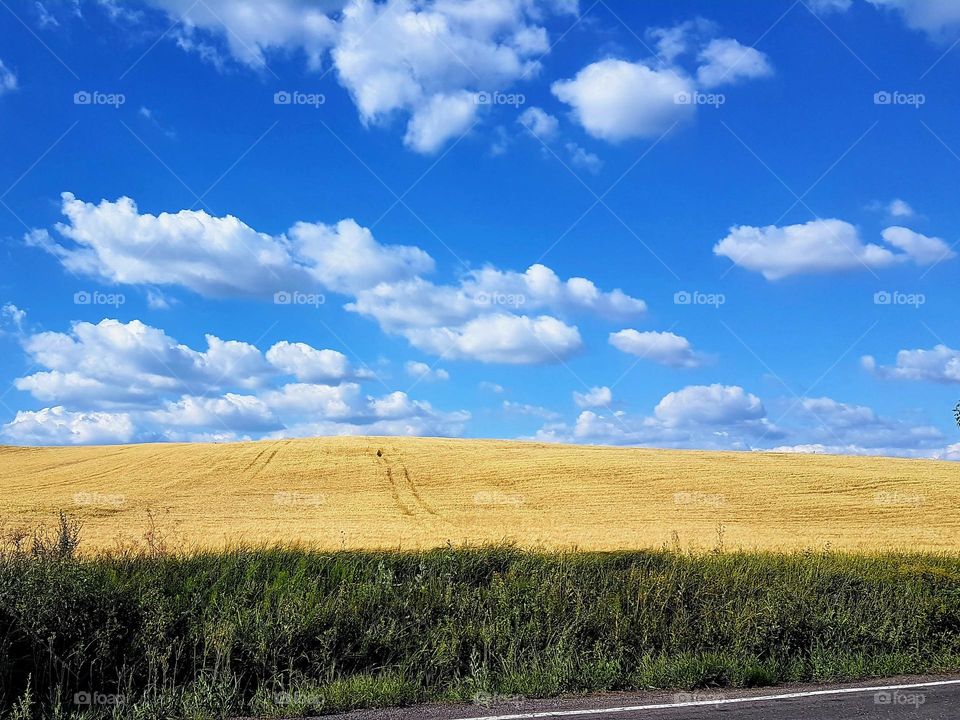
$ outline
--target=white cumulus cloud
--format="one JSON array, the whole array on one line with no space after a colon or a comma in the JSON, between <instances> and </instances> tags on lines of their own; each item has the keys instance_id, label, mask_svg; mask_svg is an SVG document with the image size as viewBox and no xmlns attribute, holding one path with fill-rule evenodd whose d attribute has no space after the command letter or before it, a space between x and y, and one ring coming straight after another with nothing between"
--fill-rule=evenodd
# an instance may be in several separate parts
<instances>
[{"instance_id":1,"label":"white cumulus cloud","mask_svg":"<svg viewBox=\"0 0 960 720\"><path fill-rule=\"evenodd\" d=\"M888 247L873 243L865 243L854 225L838 219L823 219L795 225L758 227L738 226L731 228L729 234L714 247L714 254L731 259L736 265L761 273L769 280L776 280L793 275L842 271L866 268L879 269L906 262L927 265L954 255L945 242L937 238L929 238L903 228L889 228L881 234Z\"/></svg>"},{"instance_id":2,"label":"white cumulus cloud","mask_svg":"<svg viewBox=\"0 0 960 720\"><path fill-rule=\"evenodd\" d=\"M18 411L14 419L2 427L2 435L10 441L23 445L68 444L111 444L127 442L133 438L134 427L129 416L125 413L85 412L70 412L60 405L36 411Z\"/></svg>"},{"instance_id":3,"label":"white cumulus cloud","mask_svg":"<svg viewBox=\"0 0 960 720\"><path fill-rule=\"evenodd\" d=\"M590 64L578 72L574 78L555 82L551 91L563 102L571 106L575 118L592 137L614 142L639 137L657 137L666 131L675 123L693 115L693 104L677 102L677 98L694 92L694 85L691 79L672 69L656 69L643 64L610 58Z\"/></svg>"},{"instance_id":4,"label":"white cumulus cloud","mask_svg":"<svg viewBox=\"0 0 960 720\"><path fill-rule=\"evenodd\" d=\"M574 403L581 408L587 408L608 407L612 401L612 391L607 386L591 387L586 393L573 392Z\"/></svg>"},{"instance_id":5,"label":"white cumulus cloud","mask_svg":"<svg viewBox=\"0 0 960 720\"><path fill-rule=\"evenodd\" d=\"M747 79L763 78L773 74L773 67L765 54L732 38L714 37L718 26L700 17L669 28L654 28L647 32L657 45L657 56L633 62L612 56L586 65L572 78L554 82L550 89L557 98L571 107L573 117L591 136L615 143L632 138L657 138L677 123L692 118L697 111L694 96L700 92ZM686 68L680 61L689 55L694 56Z\"/></svg>"},{"instance_id":6,"label":"white cumulus cloud","mask_svg":"<svg viewBox=\"0 0 960 720\"><path fill-rule=\"evenodd\" d=\"M553 363L567 357L582 347L582 342L578 329L550 316L533 317L499 313L478 317L458 327L411 328L404 333L413 345L426 351L451 359L471 359L486 363L521 364Z\"/></svg>"},{"instance_id":7,"label":"white cumulus cloud","mask_svg":"<svg viewBox=\"0 0 960 720\"><path fill-rule=\"evenodd\" d=\"M332 224L297 222L283 235L260 233L233 216L215 217L199 210L155 215L140 213L130 198L91 204L64 193L62 206L68 222L56 225L61 241L44 230L32 230L25 239L55 255L68 270L114 284L140 285L155 293L154 286L179 286L208 297L238 296L264 298L308 293L322 303L327 298L316 290L340 293L352 299L345 308L376 320L385 331L402 335L417 348L437 355L449 350L451 358L482 359L487 362L530 363L565 357L581 346L576 327L553 315L588 313L604 318L631 318L645 313L646 303L619 290L603 291L587 278L573 277L563 280L550 268L537 263L522 273L488 266L465 273L456 284L437 284L422 276L435 270L433 258L419 247L380 244L368 229L349 219ZM506 335L491 349L492 330L502 330Z\"/></svg>"},{"instance_id":8,"label":"white cumulus cloud","mask_svg":"<svg viewBox=\"0 0 960 720\"><path fill-rule=\"evenodd\" d=\"M718 38L710 41L700 52L698 58L702 63L697 69L697 80L703 88L714 88L727 83L733 83L745 79L754 79L767 77L773 74L773 68L765 54L752 47L745 46L731 38Z\"/></svg>"},{"instance_id":9,"label":"white cumulus cloud","mask_svg":"<svg viewBox=\"0 0 960 720\"><path fill-rule=\"evenodd\" d=\"M126 323L108 319L97 324L75 323L69 333L46 332L28 336L21 340L29 360L47 369L16 379L16 387L51 405L40 410L23 411L0 429L0 435L12 442L27 444L78 444L99 442L220 440L309 434L311 429L342 433L461 435L470 416L466 411L444 412L398 391L379 396L364 394L360 383L373 377L372 373L355 369L341 352L317 349L302 342L279 341L264 353L252 344L206 336L207 349L198 351L137 320Z\"/></svg>"},{"instance_id":10,"label":"white cumulus cloud","mask_svg":"<svg viewBox=\"0 0 960 720\"><path fill-rule=\"evenodd\" d=\"M695 368L703 364L705 360L704 356L694 351L689 341L685 338L670 332L640 332L634 329L625 329L609 335L609 343L621 351L665 365L675 367Z\"/></svg>"},{"instance_id":11,"label":"white cumulus cloud","mask_svg":"<svg viewBox=\"0 0 960 720\"><path fill-rule=\"evenodd\" d=\"M941 344L929 350L922 349L902 350L898 351L894 366L878 365L875 358L869 355L863 356L862 363L865 369L884 379L946 383L960 383L960 351Z\"/></svg>"}]
</instances>

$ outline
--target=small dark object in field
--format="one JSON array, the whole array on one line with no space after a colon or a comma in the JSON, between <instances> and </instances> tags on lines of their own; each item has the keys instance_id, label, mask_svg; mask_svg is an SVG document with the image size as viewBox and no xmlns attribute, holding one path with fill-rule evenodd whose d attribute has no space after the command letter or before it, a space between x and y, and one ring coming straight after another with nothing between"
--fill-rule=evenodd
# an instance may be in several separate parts
<instances>
[{"instance_id":1,"label":"small dark object in field","mask_svg":"<svg viewBox=\"0 0 960 720\"><path fill-rule=\"evenodd\" d=\"M378 449L377 451L377 455L378 457L382 457L382 450Z\"/></svg>"}]
</instances>

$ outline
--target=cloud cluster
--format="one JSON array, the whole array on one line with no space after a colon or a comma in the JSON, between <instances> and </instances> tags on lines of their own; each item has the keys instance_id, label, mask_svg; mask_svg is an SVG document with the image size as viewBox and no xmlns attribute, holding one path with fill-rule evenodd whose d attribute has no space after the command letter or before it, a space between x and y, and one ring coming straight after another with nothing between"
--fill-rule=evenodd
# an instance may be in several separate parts
<instances>
[{"instance_id":1,"label":"cloud cluster","mask_svg":"<svg viewBox=\"0 0 960 720\"><path fill-rule=\"evenodd\" d=\"M17 379L16 387L50 406L37 411L21 411L1 429L4 439L23 444L101 443L152 440L231 439L250 437L306 435L323 428L324 435L354 433L460 435L470 413L437 411L428 403L411 399L405 392L390 392L381 396L363 393L361 383L375 378L369 370L356 369L341 352L283 340L263 352L252 344L206 336L207 348L199 351L177 342L163 331L136 320L125 323L107 318L96 324L76 322L69 333L46 332L24 337L23 346L30 360L46 369Z\"/></svg>"},{"instance_id":2,"label":"cloud cluster","mask_svg":"<svg viewBox=\"0 0 960 720\"><path fill-rule=\"evenodd\" d=\"M715 384L708 386L689 386L664 396L650 415L638 417L621 410L603 413L588 409L582 411L572 426L559 422L545 424L535 437L545 441L668 447L704 447L722 449L750 449L759 439L783 437L781 433L767 418L765 408L760 400L740 387Z\"/></svg>"},{"instance_id":3,"label":"cloud cluster","mask_svg":"<svg viewBox=\"0 0 960 720\"><path fill-rule=\"evenodd\" d=\"M864 269L879 269L909 262L919 265L930 265L957 255L941 238L928 237L907 228L896 226L885 229L881 235L885 245L864 242L855 226L839 219L818 219L802 224L763 227L736 226L712 249L716 255L726 257L737 265L760 273L769 280L777 280L794 275Z\"/></svg>"},{"instance_id":4,"label":"cloud cluster","mask_svg":"<svg viewBox=\"0 0 960 720\"><path fill-rule=\"evenodd\" d=\"M305 53L310 66L315 69L321 67L325 53L336 40L337 26L332 14L343 9L344 0L206 0L200 3L189 0L150 0L150 4L164 11L176 25L171 33L180 47L220 66L225 62L217 41L224 42L229 53L235 60L256 69L265 69L269 53L299 51ZM122 15L127 22L141 20L140 15Z\"/></svg>"},{"instance_id":5,"label":"cloud cluster","mask_svg":"<svg viewBox=\"0 0 960 720\"><path fill-rule=\"evenodd\" d=\"M605 293L585 277L562 279L547 266L536 264L521 273L488 266L465 273L455 284L438 284L422 277L434 269L434 260L419 247L380 244L369 230L348 219L332 224L297 222L283 235L260 233L233 216L214 217L202 211L185 210L157 215L141 213L130 198L92 204L64 192L62 208L67 221L55 226L60 238L45 230L30 231L25 240L55 256L69 271L108 283L153 286L178 286L207 297L274 297L278 294L334 292L348 297L347 309L376 320L384 331L402 336L421 351L454 359L472 359L494 363L526 364L557 361L579 350L583 344L577 327L562 319L584 313L610 319L634 318L645 313L646 303L617 289Z\"/></svg>"},{"instance_id":6,"label":"cloud cluster","mask_svg":"<svg viewBox=\"0 0 960 720\"><path fill-rule=\"evenodd\" d=\"M915 426L903 421L882 417L869 407L842 403L827 397L803 398L793 402L777 423L771 422L762 399L740 387L714 384L707 386L688 386L664 396L649 415L637 416L621 410L604 412L584 409L572 424L556 421L547 422L534 437L542 441L727 450L771 450L779 452L805 452L947 458L956 456L956 447L946 447L944 434L933 426Z\"/></svg>"},{"instance_id":7,"label":"cloud cluster","mask_svg":"<svg viewBox=\"0 0 960 720\"><path fill-rule=\"evenodd\" d=\"M588 64L572 78L554 82L550 89L560 101L570 106L574 119L593 137L615 143L636 137L657 138L676 123L693 118L699 103L698 93L743 80L761 78L771 75L774 70L765 54L732 38L714 37L717 28L706 20L698 19L669 28L652 29L649 34L656 40L657 56L636 62L612 57ZM689 71L680 61L691 57L695 66Z\"/></svg>"},{"instance_id":8,"label":"cloud cluster","mask_svg":"<svg viewBox=\"0 0 960 720\"><path fill-rule=\"evenodd\" d=\"M478 93L504 92L516 81L534 76L540 68L539 58L550 50L546 29L538 23L543 13L558 9L557 3L537 3L526 0L498 0L482 2L391 0L379 4L368 0L354 0L344 9L337 42L331 54L341 82L351 94L364 122L379 122L399 111L409 116L404 143L420 152L433 152L472 127L479 110ZM566 10L575 9L577 3L567 3Z\"/></svg>"},{"instance_id":9,"label":"cloud cluster","mask_svg":"<svg viewBox=\"0 0 960 720\"><path fill-rule=\"evenodd\" d=\"M864 368L870 372L884 379L931 382L938 383L960 383L960 350L955 350L941 343L930 350L919 349L909 350L901 350L897 353L895 365L891 366L878 365L875 358L869 355L863 357L861 361Z\"/></svg>"},{"instance_id":10,"label":"cloud cluster","mask_svg":"<svg viewBox=\"0 0 960 720\"><path fill-rule=\"evenodd\" d=\"M266 0L209 0L197 4L187 0L151 0L151 4L165 11L176 24L175 36L179 45L222 67L226 60L219 47L225 42L230 57L253 68L265 68L270 53L304 52L310 68L318 70L328 54L337 78L352 98L364 124L384 124L398 114L407 118L404 144L418 152L433 153L472 127L481 109L478 93L506 92L513 84L537 76L541 57L551 50L544 20L551 15L574 15L578 11L577 0Z\"/></svg>"},{"instance_id":11,"label":"cloud cluster","mask_svg":"<svg viewBox=\"0 0 960 720\"><path fill-rule=\"evenodd\" d=\"M915 426L900 420L882 417L869 407L843 403L826 397L816 398L803 398L797 407L791 436L794 444L778 446L773 450L788 452L902 456L911 457L941 457L944 451L945 436L934 426Z\"/></svg>"}]
</instances>

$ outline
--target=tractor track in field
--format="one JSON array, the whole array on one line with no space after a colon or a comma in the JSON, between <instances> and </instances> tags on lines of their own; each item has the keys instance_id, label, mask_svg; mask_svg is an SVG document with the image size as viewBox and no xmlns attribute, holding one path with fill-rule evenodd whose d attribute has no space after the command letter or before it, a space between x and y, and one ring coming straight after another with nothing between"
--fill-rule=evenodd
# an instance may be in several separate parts
<instances>
[{"instance_id":1,"label":"tractor track in field","mask_svg":"<svg viewBox=\"0 0 960 720\"><path fill-rule=\"evenodd\" d=\"M399 455L396 463L399 467L399 473L395 468L387 453L383 452L377 459L383 465L393 498L401 512L406 516L410 517L421 523L431 518L442 521L444 519L423 498L411 477L407 467Z\"/></svg>"}]
</instances>

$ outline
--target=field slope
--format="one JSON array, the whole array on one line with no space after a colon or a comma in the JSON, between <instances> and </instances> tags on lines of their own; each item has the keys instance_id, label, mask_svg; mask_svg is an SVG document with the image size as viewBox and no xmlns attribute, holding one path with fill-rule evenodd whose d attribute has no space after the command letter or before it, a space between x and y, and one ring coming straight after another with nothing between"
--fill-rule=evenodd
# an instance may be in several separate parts
<instances>
[{"instance_id":1,"label":"field slope","mask_svg":"<svg viewBox=\"0 0 960 720\"><path fill-rule=\"evenodd\" d=\"M568 446L500 441L396 438L321 438L224 444L162 444L69 448L0 447L0 521L6 531L48 521L61 509L82 520L84 547L110 548L120 539L142 540L153 514L155 526L176 543L213 549L237 543L299 543L320 549L424 548L436 545L509 541L546 548L615 549L670 545L699 548L714 547L721 536L725 547L780 550L829 547L854 550L960 550L960 465L946 462L829 456L675 451Z\"/></svg>"}]
</instances>

